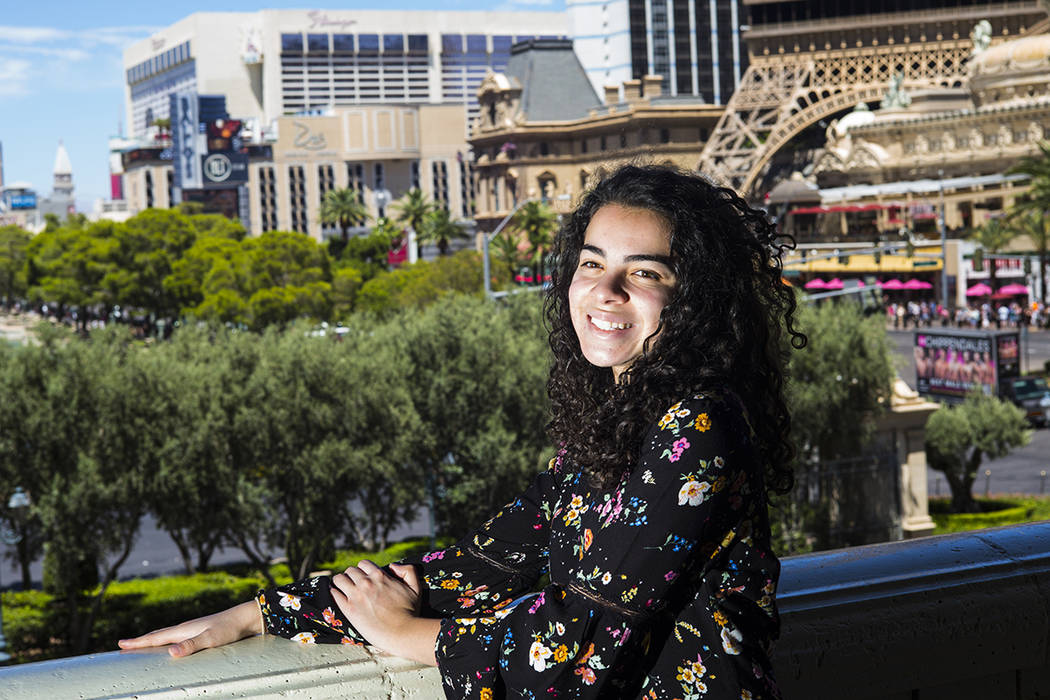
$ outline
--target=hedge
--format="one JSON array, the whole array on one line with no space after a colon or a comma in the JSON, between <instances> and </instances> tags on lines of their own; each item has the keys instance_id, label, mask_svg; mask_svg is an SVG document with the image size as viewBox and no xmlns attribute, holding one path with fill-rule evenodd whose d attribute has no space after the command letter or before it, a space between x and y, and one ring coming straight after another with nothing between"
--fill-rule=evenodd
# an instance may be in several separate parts
<instances>
[{"instance_id":1,"label":"hedge","mask_svg":"<svg viewBox=\"0 0 1050 700\"><path fill-rule=\"evenodd\" d=\"M107 591L93 630L89 652L115 651L117 639L134 636L181 621L213 613L250 599L258 589L269 585L262 576L242 566L233 566L225 570L193 575L170 576L114 582ZM67 608L52 595L39 590L3 592L2 597L4 635L15 664L67 656L69 640L65 638ZM321 565L318 570L341 571L365 558L384 565L428 548L428 541L421 539L414 539L395 544L377 553L340 551L334 560ZM292 581L286 565L276 564L269 572L279 584Z\"/></svg>"}]
</instances>

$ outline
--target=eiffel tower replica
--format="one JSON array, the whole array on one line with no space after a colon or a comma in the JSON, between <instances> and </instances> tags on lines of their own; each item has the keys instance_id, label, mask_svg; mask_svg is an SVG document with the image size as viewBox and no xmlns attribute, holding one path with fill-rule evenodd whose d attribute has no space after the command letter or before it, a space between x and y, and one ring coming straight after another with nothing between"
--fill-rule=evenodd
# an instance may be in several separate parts
<instances>
[{"instance_id":1,"label":"eiffel tower replica","mask_svg":"<svg viewBox=\"0 0 1050 700\"><path fill-rule=\"evenodd\" d=\"M847 111L860 102L879 102L885 95L931 88L962 86L966 77L966 64L976 41L994 44L1005 40L1050 30L1049 0L967 3L956 0L914 0L911 11L884 11L902 6L893 0L853 3L818 0L779 2L746 1L751 23L745 33L749 56L748 68L700 155L699 169L715 181L733 188L746 197L757 199L768 189L771 167L778 152L809 127ZM976 24L987 19L993 29L989 35L972 37Z\"/></svg>"}]
</instances>

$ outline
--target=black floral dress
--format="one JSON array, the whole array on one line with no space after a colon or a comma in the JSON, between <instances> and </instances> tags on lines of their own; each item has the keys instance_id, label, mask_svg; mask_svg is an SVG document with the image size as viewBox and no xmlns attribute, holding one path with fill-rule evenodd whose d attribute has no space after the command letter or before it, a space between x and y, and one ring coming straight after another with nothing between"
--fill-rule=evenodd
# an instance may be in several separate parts
<instances>
[{"instance_id":1,"label":"black floral dress","mask_svg":"<svg viewBox=\"0 0 1050 700\"><path fill-rule=\"evenodd\" d=\"M780 565L771 552L761 467L745 412L733 394L711 392L674 404L648 433L638 464L611 490L592 489L578 472L556 458L522 495L457 545L408 561L421 566L426 586L423 615L443 618L435 652L448 698L572 698L627 697L735 700L779 697L769 664L768 647L779 631L774 596ZM366 643L334 606L328 578L316 578L260 592L258 597L268 632L304 642ZM547 573L550 581L537 591L536 586Z\"/></svg>"}]
</instances>

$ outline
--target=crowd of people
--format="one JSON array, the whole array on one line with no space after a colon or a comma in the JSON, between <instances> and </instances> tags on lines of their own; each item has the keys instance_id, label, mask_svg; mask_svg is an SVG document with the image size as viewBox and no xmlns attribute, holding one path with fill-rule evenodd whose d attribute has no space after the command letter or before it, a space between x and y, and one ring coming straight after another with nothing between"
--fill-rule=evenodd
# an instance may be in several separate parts
<instances>
[{"instance_id":1,"label":"crowd of people","mask_svg":"<svg viewBox=\"0 0 1050 700\"><path fill-rule=\"evenodd\" d=\"M1030 328L1050 328L1050 308L1037 301L1026 303L1015 300L988 300L981 302L972 302L965 306L959 306L952 312L935 300L892 302L886 306L887 322L894 330L953 325L958 328L971 329L1006 329L1026 326Z\"/></svg>"}]
</instances>

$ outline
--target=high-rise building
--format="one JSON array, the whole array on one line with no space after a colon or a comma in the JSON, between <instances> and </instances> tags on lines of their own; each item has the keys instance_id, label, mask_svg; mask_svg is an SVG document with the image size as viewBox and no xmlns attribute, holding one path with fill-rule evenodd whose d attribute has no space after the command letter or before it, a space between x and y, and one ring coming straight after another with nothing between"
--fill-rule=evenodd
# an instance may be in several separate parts
<instances>
[{"instance_id":1,"label":"high-rise building","mask_svg":"<svg viewBox=\"0 0 1050 700\"><path fill-rule=\"evenodd\" d=\"M168 119L170 94L185 93L225 95L229 114L248 121L246 133L263 129L281 115L317 113L335 107L399 103L454 103L466 105L469 119L476 115L476 91L488 70L502 71L515 41L538 37L564 37L567 32L566 14L551 12L498 12L355 10L264 10L250 13L195 13L129 47L124 53L127 117L132 137L146 137L151 126Z\"/></svg>"},{"instance_id":2,"label":"high-rise building","mask_svg":"<svg viewBox=\"0 0 1050 700\"><path fill-rule=\"evenodd\" d=\"M603 94L605 85L619 85L628 80L641 79L646 75L662 76L665 94L694 96L715 104L724 104L729 98L747 67L747 56L741 34L743 0L611 0L604 2L589 0L567 0L571 34L576 52L598 94Z\"/></svg>"}]
</instances>

